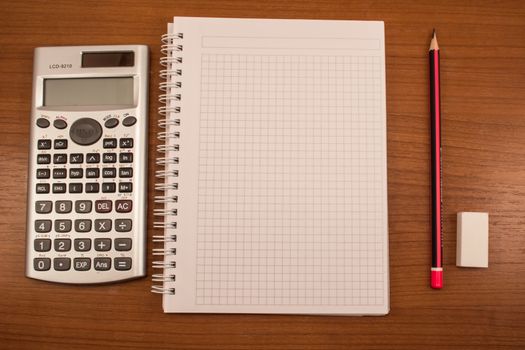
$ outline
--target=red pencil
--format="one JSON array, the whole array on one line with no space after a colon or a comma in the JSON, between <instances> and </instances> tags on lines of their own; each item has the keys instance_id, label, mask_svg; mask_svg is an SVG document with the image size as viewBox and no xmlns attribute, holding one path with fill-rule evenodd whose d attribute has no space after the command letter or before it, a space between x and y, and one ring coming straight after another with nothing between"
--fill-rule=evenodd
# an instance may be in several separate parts
<instances>
[{"instance_id":1,"label":"red pencil","mask_svg":"<svg viewBox=\"0 0 525 350\"><path fill-rule=\"evenodd\" d=\"M431 126L431 160L432 164L431 168L432 174L432 253L431 276L431 288L441 289L443 286L443 268L442 225L442 184L441 141L441 120L440 97L440 57L438 44L435 30L434 29L429 50L430 76L430 104Z\"/></svg>"}]
</instances>

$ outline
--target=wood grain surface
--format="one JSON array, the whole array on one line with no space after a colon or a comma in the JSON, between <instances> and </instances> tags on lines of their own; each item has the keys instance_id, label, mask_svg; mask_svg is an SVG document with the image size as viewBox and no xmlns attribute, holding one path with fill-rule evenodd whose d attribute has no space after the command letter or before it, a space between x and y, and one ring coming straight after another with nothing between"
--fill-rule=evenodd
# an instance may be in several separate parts
<instances>
[{"instance_id":1,"label":"wood grain surface","mask_svg":"<svg viewBox=\"0 0 525 350\"><path fill-rule=\"evenodd\" d=\"M98 348L121 349L336 349L525 349L525 2L519 1L374 1L360 0L280 1L191 0L185 1L3 1L0 5L0 349L83 349ZM385 20L386 29L391 310L387 317L350 317L162 314L161 298L149 292L150 278L106 286L69 286L31 280L24 276L25 219L29 121L30 117L33 48L40 46L98 44L148 44L151 50L150 175L154 174L154 151L156 129L160 38L168 21L175 16ZM429 288L430 237L430 192L428 86L428 45L433 26L438 32L442 60L443 160L445 288L439 292ZM456 213L460 211L484 211L490 214L489 269L467 269L455 267Z\"/></svg>"}]
</instances>

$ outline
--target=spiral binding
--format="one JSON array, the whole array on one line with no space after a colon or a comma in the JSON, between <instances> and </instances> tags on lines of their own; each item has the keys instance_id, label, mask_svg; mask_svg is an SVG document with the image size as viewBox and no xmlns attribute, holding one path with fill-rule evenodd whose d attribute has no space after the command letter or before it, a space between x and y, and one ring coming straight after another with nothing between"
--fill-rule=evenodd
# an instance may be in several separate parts
<instances>
[{"instance_id":1,"label":"spiral binding","mask_svg":"<svg viewBox=\"0 0 525 350\"><path fill-rule=\"evenodd\" d=\"M152 275L153 284L151 289L154 293L174 295L176 290L173 286L167 287L166 283L175 281L176 277L173 271L176 267L176 262L171 257L176 256L176 248L172 247L168 248L165 244L178 242L176 233L177 223L175 219L179 209L168 207L169 204L178 203L178 196L174 193L178 188L178 182L179 170L174 168L179 164L179 157L172 154L179 151L179 145L180 133L177 129L180 125L180 120L178 116L181 112L181 107L176 103L182 100L180 90L182 86L182 81L173 81L175 77L181 77L183 73L181 66L183 59L180 54L184 50L181 41L183 37L183 33L175 33L162 35L161 53L165 56L160 59L160 64L164 67L159 74L164 81L159 84L159 88L163 92L159 97L159 102L163 105L158 108L158 113L161 117L158 122L159 127L164 130L158 133L157 139L163 143L157 146L158 155L156 163L160 169L156 171L155 175L159 182L155 183L155 190L162 193L154 196L154 202L161 207L153 210L154 217L162 217L163 221L154 221L154 228L163 230L163 235L153 235L153 243L162 244L162 247L152 249L153 256L163 257L163 260L153 261L153 268L162 270L162 273L157 273Z\"/></svg>"}]
</instances>

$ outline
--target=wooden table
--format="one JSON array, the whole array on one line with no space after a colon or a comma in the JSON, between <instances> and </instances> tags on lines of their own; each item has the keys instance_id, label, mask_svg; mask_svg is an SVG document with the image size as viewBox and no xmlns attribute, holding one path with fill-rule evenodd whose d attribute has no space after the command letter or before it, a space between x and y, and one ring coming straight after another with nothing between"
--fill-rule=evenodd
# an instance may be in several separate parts
<instances>
[{"instance_id":1,"label":"wooden table","mask_svg":"<svg viewBox=\"0 0 525 350\"><path fill-rule=\"evenodd\" d=\"M0 6L0 214L0 349L75 349L100 348L121 349L140 348L163 349L326 349L337 348L398 349L525 349L525 3L518 1L416 1L385 2L360 0L282 1L237 1L233 0L195 1L56 1L4 1ZM36 46L145 43L151 47L150 174L154 171L156 120L160 38L173 15L190 16L384 20L386 25L389 205L391 288L391 314L386 317L343 317L162 314L160 297L149 292L151 283L149 279L104 286L68 286L35 281L24 277L26 191L33 50ZM439 292L429 289L430 231L430 198L428 84L427 50L432 27L437 28L442 54L442 86L444 177L445 288ZM482 211L490 213L490 253L488 269L468 269L455 267L456 215L458 211Z\"/></svg>"}]
</instances>

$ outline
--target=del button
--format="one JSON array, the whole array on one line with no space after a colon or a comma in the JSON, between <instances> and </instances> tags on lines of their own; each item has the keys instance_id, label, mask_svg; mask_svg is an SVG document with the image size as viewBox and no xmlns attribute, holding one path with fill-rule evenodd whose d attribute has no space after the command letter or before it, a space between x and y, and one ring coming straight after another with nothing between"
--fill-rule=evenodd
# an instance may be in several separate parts
<instances>
[{"instance_id":1,"label":"del button","mask_svg":"<svg viewBox=\"0 0 525 350\"><path fill-rule=\"evenodd\" d=\"M95 203L95 211L98 213L107 213L111 212L112 208L112 201L110 200L96 200Z\"/></svg>"}]
</instances>

